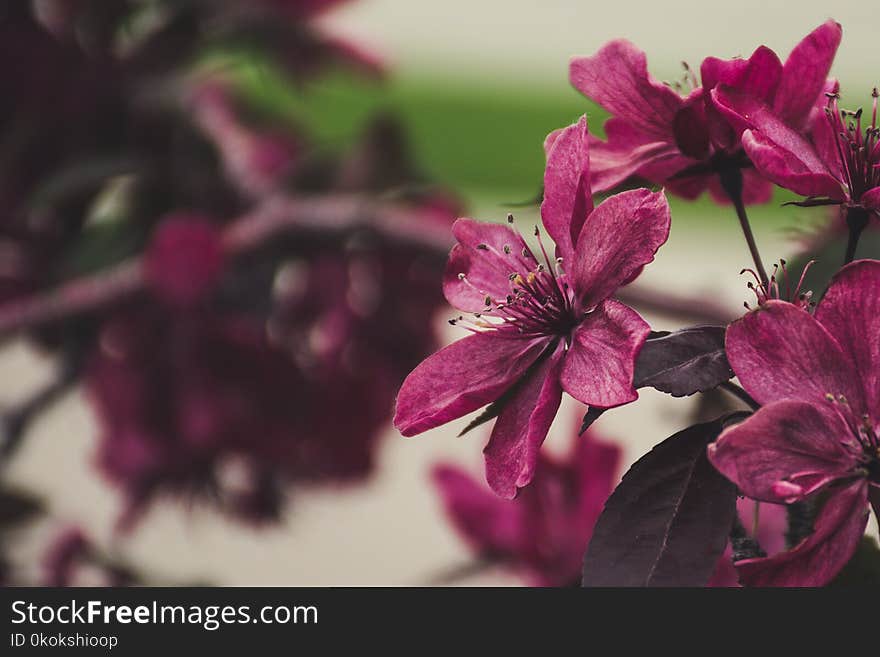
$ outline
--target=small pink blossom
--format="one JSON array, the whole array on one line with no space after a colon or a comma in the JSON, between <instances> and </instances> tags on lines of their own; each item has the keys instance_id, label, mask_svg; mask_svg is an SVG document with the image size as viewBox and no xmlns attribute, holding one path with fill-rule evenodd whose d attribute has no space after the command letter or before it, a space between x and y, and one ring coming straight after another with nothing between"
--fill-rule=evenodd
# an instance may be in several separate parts
<instances>
[{"instance_id":1,"label":"small pink blossom","mask_svg":"<svg viewBox=\"0 0 880 657\"><path fill-rule=\"evenodd\" d=\"M617 288L634 280L668 237L670 220L666 196L642 188L612 196L594 208L591 194L589 146L586 118L552 136L545 175L545 195L541 210L544 228L556 243L556 258L549 256L542 242L540 259L512 227L460 218L452 228L458 242L449 256L443 290L450 304L474 316L451 321L473 333L429 357L408 376L398 395L394 425L406 436L413 436L494 403L498 417L485 452L488 484L500 495L510 498L533 478L539 450L560 403L563 390L587 405L608 408L631 402L638 396L633 384L634 361L651 329L634 310L611 298Z\"/></svg>"}]
</instances>

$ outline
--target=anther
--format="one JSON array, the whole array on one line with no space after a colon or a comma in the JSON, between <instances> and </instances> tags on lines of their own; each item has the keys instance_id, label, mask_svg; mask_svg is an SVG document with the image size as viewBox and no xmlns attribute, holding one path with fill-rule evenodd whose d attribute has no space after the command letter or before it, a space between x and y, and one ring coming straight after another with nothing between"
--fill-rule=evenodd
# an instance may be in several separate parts
<instances>
[{"instance_id":1,"label":"anther","mask_svg":"<svg viewBox=\"0 0 880 657\"><path fill-rule=\"evenodd\" d=\"M509 224L513 224L514 222L514 216L512 213L508 213L507 216L507 221Z\"/></svg>"}]
</instances>

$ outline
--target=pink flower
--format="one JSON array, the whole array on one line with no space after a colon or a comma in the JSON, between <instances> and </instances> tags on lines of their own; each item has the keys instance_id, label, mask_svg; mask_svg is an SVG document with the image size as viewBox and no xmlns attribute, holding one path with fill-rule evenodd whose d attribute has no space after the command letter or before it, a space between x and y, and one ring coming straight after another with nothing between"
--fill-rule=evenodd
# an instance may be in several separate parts
<instances>
[{"instance_id":1,"label":"pink flower","mask_svg":"<svg viewBox=\"0 0 880 657\"><path fill-rule=\"evenodd\" d=\"M438 465L433 472L435 484L443 500L449 519L476 555L522 574L535 586L566 586L579 583L584 553L599 515L618 478L620 448L588 434L581 437L573 436L570 454L563 460L553 459L543 454L538 457L533 483L515 500L502 500L456 466Z\"/></svg>"},{"instance_id":2,"label":"pink flower","mask_svg":"<svg viewBox=\"0 0 880 657\"><path fill-rule=\"evenodd\" d=\"M861 110L855 112L841 111L838 106L837 87L832 85L822 108L817 108L817 118L812 122L808 131L799 130L788 125L776 109L756 98L722 87L712 92L719 107L742 132L743 147L759 172L782 187L808 197L802 205L840 205L868 216L880 217L880 128L878 124L878 90L874 89L870 124L863 128Z\"/></svg>"},{"instance_id":3,"label":"pink flower","mask_svg":"<svg viewBox=\"0 0 880 657\"><path fill-rule=\"evenodd\" d=\"M757 97L775 109L786 123L796 128L802 127L809 117L816 100L823 92L829 70L841 37L841 27L833 21L828 21L806 36L793 50L784 65L770 48L760 47L747 59L722 60L710 57L703 61L700 71L702 82L687 68L684 87L677 83L678 90L657 81L648 73L645 53L626 40L616 40L606 44L595 56L573 59L569 78L576 88L613 115L605 126L608 141L593 143L592 181L595 191L610 190L632 176L665 185L680 196L695 198L708 188L715 200L726 203L728 199L720 184L718 174L731 169L742 170L744 181L743 197L746 203L767 202L770 198L772 186L751 168L736 134L713 105L711 91L720 85Z\"/></svg>"},{"instance_id":4,"label":"pink flower","mask_svg":"<svg viewBox=\"0 0 880 657\"><path fill-rule=\"evenodd\" d=\"M767 502L788 504L819 495L826 500L815 521L815 532L790 550L771 557L739 561L740 580L749 585L818 586L828 583L850 559L865 530L869 492L880 487L880 345L880 261L861 260L844 267L835 277L814 315L789 303L771 300L729 327L726 340L729 360L743 386L763 407L744 422L725 431L709 449L710 461L749 497Z\"/></svg>"},{"instance_id":5,"label":"pink flower","mask_svg":"<svg viewBox=\"0 0 880 657\"><path fill-rule=\"evenodd\" d=\"M589 182L589 150L586 118L552 136L545 176L545 197L541 210L544 227L556 243L557 260L550 257L542 245L543 263L512 227L459 218L452 228L458 243L449 255L443 289L451 305L474 314L474 320L451 320L474 333L430 356L408 376L398 396L394 425L407 437L444 424L489 404L497 419L485 452L487 476L490 486L500 495L511 498L533 478L539 450L559 406L563 389L582 403L604 408L625 404L638 398L633 383L634 361L649 332L649 326L635 311L610 298L619 286L632 282L668 237L670 218L665 195L640 188L610 197L594 209Z\"/></svg>"},{"instance_id":6,"label":"pink flower","mask_svg":"<svg viewBox=\"0 0 880 657\"><path fill-rule=\"evenodd\" d=\"M144 274L153 293L164 302L174 306L184 307L192 305L205 297L219 281L223 271L224 257L219 227L208 218L195 214L177 213L164 218L156 230L144 257Z\"/></svg>"}]
</instances>

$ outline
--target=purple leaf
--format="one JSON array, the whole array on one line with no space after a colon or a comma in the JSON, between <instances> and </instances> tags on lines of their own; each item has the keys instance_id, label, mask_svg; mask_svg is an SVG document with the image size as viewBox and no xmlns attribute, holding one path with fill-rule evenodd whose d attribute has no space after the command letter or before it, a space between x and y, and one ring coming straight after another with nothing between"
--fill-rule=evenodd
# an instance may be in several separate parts
<instances>
[{"instance_id":1,"label":"purple leaf","mask_svg":"<svg viewBox=\"0 0 880 657\"><path fill-rule=\"evenodd\" d=\"M716 439L726 424L740 420L745 414L738 413L707 423L697 424L674 435L658 445L633 465L609 499L596 525L584 562L584 586L701 586L708 582L725 547L736 509L737 488L711 466L706 455L706 446Z\"/></svg>"},{"instance_id":2,"label":"purple leaf","mask_svg":"<svg viewBox=\"0 0 880 657\"><path fill-rule=\"evenodd\" d=\"M727 360L724 341L726 328L722 326L698 326L648 339L638 357L635 368L634 387L651 387L676 397L686 396L709 390L732 378L734 374Z\"/></svg>"}]
</instances>

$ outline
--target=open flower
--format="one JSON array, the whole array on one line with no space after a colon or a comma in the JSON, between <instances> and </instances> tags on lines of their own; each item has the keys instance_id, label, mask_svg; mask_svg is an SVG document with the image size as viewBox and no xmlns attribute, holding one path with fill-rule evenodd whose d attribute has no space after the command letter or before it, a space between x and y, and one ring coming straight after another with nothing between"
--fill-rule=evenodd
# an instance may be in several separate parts
<instances>
[{"instance_id":1,"label":"open flower","mask_svg":"<svg viewBox=\"0 0 880 657\"><path fill-rule=\"evenodd\" d=\"M714 106L711 92L717 85L724 85L741 93L758 98L776 110L784 122L795 128L801 128L809 119L816 100L824 91L829 70L841 38L841 27L833 21L828 21L806 36L793 50L784 65L772 50L761 46L747 59L722 60L710 57L701 62L700 79L687 68L684 84L676 84L677 89L656 80L648 73L645 53L626 40L616 40L607 44L594 56L573 59L569 78L576 88L613 115L605 126L608 141L593 143L592 181L595 191L610 190L632 176L665 185L674 192L687 198L695 198L708 188L715 200L728 201L717 174L730 169L741 169L744 177L743 197L746 203L766 202L770 199L771 185L751 168L736 134Z\"/></svg>"},{"instance_id":2,"label":"open flower","mask_svg":"<svg viewBox=\"0 0 880 657\"><path fill-rule=\"evenodd\" d=\"M764 406L744 422L725 431L709 449L709 457L715 467L737 485L744 494L757 500L788 504L816 496L824 503L816 519L814 533L790 550L770 557L738 561L741 580L748 585L822 586L831 580L853 555L866 527L869 492L880 489L880 314L880 261L861 260L844 267L837 275L813 315L789 303L771 300L729 327L726 338L729 361L745 389Z\"/></svg>"},{"instance_id":3,"label":"open flower","mask_svg":"<svg viewBox=\"0 0 880 657\"><path fill-rule=\"evenodd\" d=\"M621 453L617 446L603 441L588 433L581 438L574 436L570 453L563 461L541 455L538 460L533 483L515 500L501 500L459 468L449 465L438 465L433 472L434 482L443 500L449 519L477 556L489 562L522 574L535 586L566 586L580 583L583 555L601 511L617 480Z\"/></svg>"},{"instance_id":4,"label":"open flower","mask_svg":"<svg viewBox=\"0 0 880 657\"><path fill-rule=\"evenodd\" d=\"M861 110L853 112L840 110L835 85L829 92L822 116L811 124L809 132L801 131L790 127L775 110L756 98L722 87L713 93L719 107L742 132L743 147L756 168L764 176L783 187L807 197L801 205L839 205L867 216L880 217L880 128L878 124L878 89L874 89L870 124L863 127Z\"/></svg>"},{"instance_id":5,"label":"open flower","mask_svg":"<svg viewBox=\"0 0 880 657\"><path fill-rule=\"evenodd\" d=\"M542 244L540 260L517 232L509 226L459 219L452 228L458 242L449 256L443 290L451 305L476 315L473 320L451 320L473 333L436 353L420 364L405 381L397 399L395 425L406 437L418 434L491 404L488 414L498 416L485 452L488 483L500 496L512 497L533 478L539 449L559 406L563 389L580 402L604 408L625 404L638 398L633 385L634 361L650 330L646 322L632 309L610 298L618 288L634 279L668 237L670 218L665 195L640 188L610 197L594 209L589 181L589 151L586 118L553 136L545 174L545 197L541 210L544 227L556 243L556 259L551 258Z\"/></svg>"}]
</instances>

